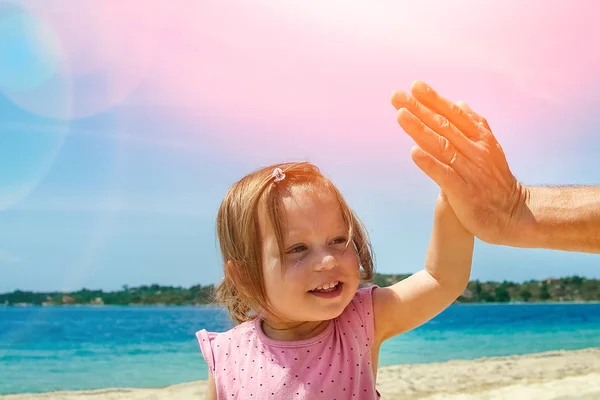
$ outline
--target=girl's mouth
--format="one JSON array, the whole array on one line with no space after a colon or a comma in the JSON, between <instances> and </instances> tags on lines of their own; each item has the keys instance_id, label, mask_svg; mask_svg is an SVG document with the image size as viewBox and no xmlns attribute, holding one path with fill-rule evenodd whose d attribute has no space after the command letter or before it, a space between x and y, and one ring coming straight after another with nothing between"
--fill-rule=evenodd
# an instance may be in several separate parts
<instances>
[{"instance_id":1,"label":"girl's mouth","mask_svg":"<svg viewBox=\"0 0 600 400\"><path fill-rule=\"evenodd\" d=\"M344 283L337 281L335 281L328 284L322 285L308 292L318 297L326 298L330 298L337 297L341 292L342 287Z\"/></svg>"}]
</instances>

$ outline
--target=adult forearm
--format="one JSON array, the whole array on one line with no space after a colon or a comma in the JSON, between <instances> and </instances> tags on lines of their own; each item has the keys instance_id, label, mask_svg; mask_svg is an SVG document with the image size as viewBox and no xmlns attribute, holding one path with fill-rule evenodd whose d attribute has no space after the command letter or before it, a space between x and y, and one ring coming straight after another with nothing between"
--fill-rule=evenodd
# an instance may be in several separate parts
<instances>
[{"instance_id":1,"label":"adult forearm","mask_svg":"<svg viewBox=\"0 0 600 400\"><path fill-rule=\"evenodd\" d=\"M600 253L600 186L541 186L539 187L527 187L527 206L523 211L513 235L516 239L516 243L506 243L518 247L537 248L594 253ZM509 242L514 241L508 237Z\"/></svg>"}]
</instances>

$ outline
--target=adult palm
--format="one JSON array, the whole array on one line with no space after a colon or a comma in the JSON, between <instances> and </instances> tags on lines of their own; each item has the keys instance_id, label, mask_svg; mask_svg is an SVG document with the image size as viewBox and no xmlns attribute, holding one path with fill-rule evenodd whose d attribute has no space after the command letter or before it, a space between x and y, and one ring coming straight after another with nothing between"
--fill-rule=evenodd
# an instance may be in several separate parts
<instances>
[{"instance_id":1,"label":"adult palm","mask_svg":"<svg viewBox=\"0 0 600 400\"><path fill-rule=\"evenodd\" d=\"M462 102L454 103L440 95L428 85L416 80L411 87L411 93L394 91L391 101L397 112L397 122L413 138L417 145L411 151L412 158L419 168L440 186L442 193L453 209L463 226L480 239L488 243L518 246L520 242L519 237L524 234L532 216L528 208L528 189L517 180L510 170L504 152L484 118L478 115Z\"/></svg>"}]
</instances>

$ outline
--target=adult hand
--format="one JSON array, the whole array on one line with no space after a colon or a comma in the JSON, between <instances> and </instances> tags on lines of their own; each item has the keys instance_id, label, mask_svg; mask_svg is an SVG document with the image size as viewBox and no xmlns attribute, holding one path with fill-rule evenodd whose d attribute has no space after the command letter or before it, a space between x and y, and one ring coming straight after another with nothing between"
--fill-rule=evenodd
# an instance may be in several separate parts
<instances>
[{"instance_id":1,"label":"adult hand","mask_svg":"<svg viewBox=\"0 0 600 400\"><path fill-rule=\"evenodd\" d=\"M401 91L395 91L392 96L392 104L397 110L397 120L401 127L413 138L417 145L411 150L411 157L420 169L438 184L463 226L480 239L488 243L509 245L518 238L519 223L530 216L527 206L528 194L527 188L520 184L510 171L505 155L500 145L492 133L487 121L475 113L464 103L454 103L436 93L430 86L420 81L415 81L411 87L411 94Z\"/></svg>"}]
</instances>

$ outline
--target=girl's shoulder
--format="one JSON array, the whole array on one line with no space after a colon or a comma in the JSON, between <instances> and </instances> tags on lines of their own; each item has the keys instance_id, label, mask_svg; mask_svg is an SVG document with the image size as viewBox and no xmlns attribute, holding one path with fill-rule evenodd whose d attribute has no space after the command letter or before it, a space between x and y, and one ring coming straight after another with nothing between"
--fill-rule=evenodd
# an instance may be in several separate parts
<instances>
[{"instance_id":1,"label":"girl's shoulder","mask_svg":"<svg viewBox=\"0 0 600 400\"><path fill-rule=\"evenodd\" d=\"M369 343L373 342L374 332L374 322L373 301L372 292L379 286L373 285L363 287L359 287L351 301L339 317L335 318L339 321L339 325L341 329L352 329L364 332L365 336L365 340Z\"/></svg>"},{"instance_id":2,"label":"girl's shoulder","mask_svg":"<svg viewBox=\"0 0 600 400\"><path fill-rule=\"evenodd\" d=\"M237 325L225 332L214 332L203 329L196 332L196 336L203 356L211 370L214 370L216 353L220 353L226 356L237 349L241 348L243 343L251 342L254 335L254 321L249 321Z\"/></svg>"},{"instance_id":3,"label":"girl's shoulder","mask_svg":"<svg viewBox=\"0 0 600 400\"><path fill-rule=\"evenodd\" d=\"M373 300L372 291L379 286L373 285L369 285L371 286L359 287L351 301L348 305L343 312L340 317L347 314L356 318L363 320L373 319Z\"/></svg>"},{"instance_id":4,"label":"girl's shoulder","mask_svg":"<svg viewBox=\"0 0 600 400\"><path fill-rule=\"evenodd\" d=\"M359 287L354 296L349 306L355 305L359 307L359 312L364 313L371 312L373 306L372 297L372 293L374 289L379 287L376 285L369 285L367 286Z\"/></svg>"}]
</instances>

